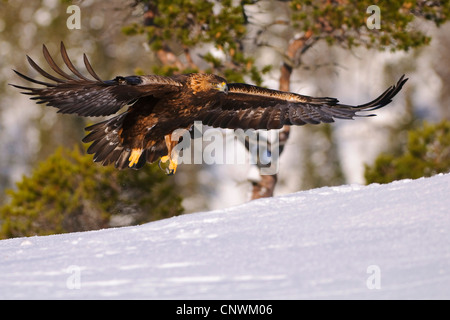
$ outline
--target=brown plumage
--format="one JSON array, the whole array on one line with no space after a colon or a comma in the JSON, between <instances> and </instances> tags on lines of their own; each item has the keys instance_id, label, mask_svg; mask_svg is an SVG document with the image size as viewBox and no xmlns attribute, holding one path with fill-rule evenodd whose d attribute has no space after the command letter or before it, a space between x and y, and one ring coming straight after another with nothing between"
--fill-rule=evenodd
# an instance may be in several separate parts
<instances>
[{"instance_id":1,"label":"brown plumage","mask_svg":"<svg viewBox=\"0 0 450 320\"><path fill-rule=\"evenodd\" d=\"M356 106L340 104L337 99L325 97L316 98L293 93L267 89L242 83L227 83L225 79L216 75L195 73L168 77L155 75L118 77L104 82L94 71L85 54L83 60L87 70L93 79L86 77L74 67L68 56L63 43L61 43L61 53L64 63L74 75L69 75L56 65L44 44L43 49L44 57L50 66L60 77L49 74L37 65L31 58L27 56L29 64L38 72L52 82L38 81L14 70L16 74L28 81L44 87L36 88L13 85L38 102L57 108L59 113L75 114L86 117L105 116L115 114L124 106L129 106L126 111L112 118L86 128L90 132L82 141L87 143L92 142L87 152L94 154L94 160L104 165L113 164L120 169L128 167L139 169L147 162L153 162L162 157L163 162L169 160L171 172L176 170L176 160L172 161L171 150L178 143L171 141L171 135L174 130L182 128L190 128L197 119L210 126L235 129L278 129L285 125L296 125L330 123L337 119L351 119L362 116L372 116L372 114L356 114L362 111L372 111L387 105L401 89L407 79L402 76L396 85L390 87L376 99L368 103Z\"/></svg>"}]
</instances>

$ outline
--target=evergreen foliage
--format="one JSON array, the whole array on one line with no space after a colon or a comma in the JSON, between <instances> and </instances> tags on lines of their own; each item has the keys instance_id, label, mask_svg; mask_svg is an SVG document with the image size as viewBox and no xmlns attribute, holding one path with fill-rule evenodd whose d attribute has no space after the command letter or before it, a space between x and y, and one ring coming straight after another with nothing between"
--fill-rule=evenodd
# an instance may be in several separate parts
<instances>
[{"instance_id":1,"label":"evergreen foliage","mask_svg":"<svg viewBox=\"0 0 450 320\"><path fill-rule=\"evenodd\" d=\"M104 228L111 226L113 217L124 216L133 217L133 223L141 223L181 214L183 210L181 206L181 200L176 191L173 184L156 165L148 165L140 171L128 170L120 171L111 166L105 167L92 163L92 156L77 148L73 150L60 148L45 161L40 163L29 177L23 177L22 181L18 182L16 190L7 190L12 201L0 208L0 238L39 235L90 230Z\"/></svg>"},{"instance_id":2,"label":"evergreen foliage","mask_svg":"<svg viewBox=\"0 0 450 320\"><path fill-rule=\"evenodd\" d=\"M221 74L226 77L229 82L244 82L244 77L248 76L255 84L262 84L262 75L270 71L271 67L267 65L260 68L256 67L254 57L244 54L244 42L247 31L248 20L244 10L244 6L255 2L248 0L241 0L239 5L233 5L234 1L228 0L213 1L183 0L157 1L148 0L139 0L135 2L144 4L145 19L143 24L135 23L122 27L123 34L132 36L137 35L145 35L152 51L156 52L163 65L153 67L153 73L168 75L175 73L204 72ZM211 45L224 54L220 58L210 53L201 54L202 65L193 60L191 50L205 45ZM166 54L177 56L172 59L167 59Z\"/></svg>"},{"instance_id":3,"label":"evergreen foliage","mask_svg":"<svg viewBox=\"0 0 450 320\"><path fill-rule=\"evenodd\" d=\"M401 179L416 179L424 176L428 177L440 173L445 173L450 171L450 121L443 121L438 124L430 124L425 122L422 128L410 131L408 135L408 142L405 152L399 156L385 154L381 154L376 160L373 166L365 166L365 178L367 183L386 183Z\"/></svg>"},{"instance_id":4,"label":"evergreen foliage","mask_svg":"<svg viewBox=\"0 0 450 320\"><path fill-rule=\"evenodd\" d=\"M439 1L431 3L427 1L412 1L408 0L396 1L376 1L372 0L354 1L329 1L317 0L313 1L293 0L288 2L292 12L292 20L295 27L306 32L311 32L314 38L326 40L330 45L335 44L348 48L361 45L380 50L389 49L393 51L398 50L406 50L430 43L430 37L418 30L409 27L411 22L417 17L432 21L439 26L449 18L450 12L450 1ZM371 30L366 27L367 20L371 14L370 10L374 5L379 8L380 18L380 28Z\"/></svg>"}]
</instances>

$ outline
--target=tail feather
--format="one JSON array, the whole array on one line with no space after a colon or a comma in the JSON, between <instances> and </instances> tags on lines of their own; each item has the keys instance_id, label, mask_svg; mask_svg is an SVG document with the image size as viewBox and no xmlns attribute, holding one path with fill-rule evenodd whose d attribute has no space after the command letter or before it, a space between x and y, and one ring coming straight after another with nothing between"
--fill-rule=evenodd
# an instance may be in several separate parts
<instances>
[{"instance_id":1,"label":"tail feather","mask_svg":"<svg viewBox=\"0 0 450 320\"><path fill-rule=\"evenodd\" d=\"M103 165L108 165L114 163L116 168L123 169L128 166L128 159L131 151L123 146L122 146L119 132L122 126L126 113L124 113L107 120L90 126L84 129L91 132L81 141L86 143L93 142L89 147L87 151L90 154L94 154L93 160L102 164Z\"/></svg>"},{"instance_id":2,"label":"tail feather","mask_svg":"<svg viewBox=\"0 0 450 320\"><path fill-rule=\"evenodd\" d=\"M100 163L105 166L107 165L114 164L116 168L121 169L129 168L130 161L131 149L123 146L119 133L121 129L126 113L124 113L115 117L88 127L84 130L91 132L81 140L85 143L92 143L87 150L87 153L94 154L93 160ZM163 139L149 149L144 150L138 162L131 167L134 169L140 169L148 162L152 163L162 156L168 153Z\"/></svg>"},{"instance_id":3,"label":"tail feather","mask_svg":"<svg viewBox=\"0 0 450 320\"><path fill-rule=\"evenodd\" d=\"M165 142L163 138L161 140L157 142L149 149L145 150L146 152L145 156L147 160L146 161L150 163L152 163L159 159L159 158L168 154L168 150Z\"/></svg>"},{"instance_id":4,"label":"tail feather","mask_svg":"<svg viewBox=\"0 0 450 320\"><path fill-rule=\"evenodd\" d=\"M116 168L121 169L127 168L129 163L129 158L131 154L131 150L128 150L124 149L120 152L115 153L117 156L118 154L117 159L110 159L109 162L112 163L114 162Z\"/></svg>"},{"instance_id":5,"label":"tail feather","mask_svg":"<svg viewBox=\"0 0 450 320\"><path fill-rule=\"evenodd\" d=\"M123 147L122 149L118 144L109 142L104 142L106 143L98 144L97 146L98 150L95 155L94 160L95 162L98 158L98 161L102 161L108 163L110 163L115 162L110 158L112 155L113 151L117 150L118 151L123 151ZM116 149L119 148L118 150Z\"/></svg>"},{"instance_id":6,"label":"tail feather","mask_svg":"<svg viewBox=\"0 0 450 320\"><path fill-rule=\"evenodd\" d=\"M117 147L108 154L110 155L106 155L104 161L103 160L103 165L107 166L105 165L115 164L122 153L124 153L124 149L119 147ZM129 155L128 156L129 158Z\"/></svg>"}]
</instances>

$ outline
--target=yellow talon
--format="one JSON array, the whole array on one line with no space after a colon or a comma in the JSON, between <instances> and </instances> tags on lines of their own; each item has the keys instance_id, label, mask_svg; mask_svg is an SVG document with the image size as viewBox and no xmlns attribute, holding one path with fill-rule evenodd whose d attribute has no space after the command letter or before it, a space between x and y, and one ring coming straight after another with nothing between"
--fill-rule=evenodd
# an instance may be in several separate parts
<instances>
[{"instance_id":1,"label":"yellow talon","mask_svg":"<svg viewBox=\"0 0 450 320\"><path fill-rule=\"evenodd\" d=\"M168 175L172 175L175 174L177 167L177 161L172 159L167 155L168 156L165 156L161 157L160 162L161 163L169 162L169 164L167 168L166 169ZM161 166L160 164L160 167L162 170Z\"/></svg>"},{"instance_id":2,"label":"yellow talon","mask_svg":"<svg viewBox=\"0 0 450 320\"><path fill-rule=\"evenodd\" d=\"M139 148L135 148L134 150L133 148L130 156L128 160L130 161L129 166L129 167L133 167L134 165L138 163L140 157L143 151L143 149Z\"/></svg>"},{"instance_id":3,"label":"yellow talon","mask_svg":"<svg viewBox=\"0 0 450 320\"><path fill-rule=\"evenodd\" d=\"M169 156L167 155L162 157L161 158L160 160L162 160L160 161L164 163L170 160Z\"/></svg>"}]
</instances>

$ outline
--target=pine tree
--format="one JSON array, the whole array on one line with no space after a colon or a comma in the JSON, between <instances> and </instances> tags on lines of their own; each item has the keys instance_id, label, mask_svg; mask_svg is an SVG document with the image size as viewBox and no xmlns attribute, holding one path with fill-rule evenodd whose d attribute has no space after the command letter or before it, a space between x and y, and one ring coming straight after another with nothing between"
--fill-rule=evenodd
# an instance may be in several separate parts
<instances>
[{"instance_id":1,"label":"pine tree","mask_svg":"<svg viewBox=\"0 0 450 320\"><path fill-rule=\"evenodd\" d=\"M149 165L139 171L125 170L120 172L111 166L105 167L92 163L92 156L77 148L73 150L60 148L45 161L40 163L29 177L25 176L21 181L17 183L17 188L9 190L10 202L0 208L0 219L2 223L0 231L0 238L16 237L91 230L109 227L113 224L113 218L122 217L132 218L132 224L141 223L181 214L183 210L181 200L171 180L167 178L157 165Z\"/></svg>"},{"instance_id":2,"label":"pine tree","mask_svg":"<svg viewBox=\"0 0 450 320\"><path fill-rule=\"evenodd\" d=\"M381 154L376 160L373 166L365 165L365 178L367 183L386 183L402 179L416 179L422 177L428 177L440 173L450 172L450 121L443 121L437 124L430 124L425 122L422 127L409 132L406 149L401 155L397 156L389 154Z\"/></svg>"}]
</instances>

